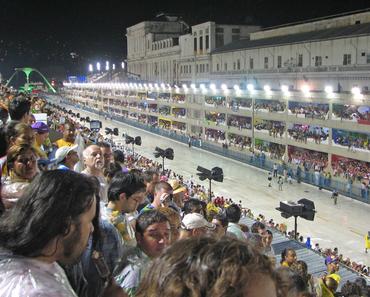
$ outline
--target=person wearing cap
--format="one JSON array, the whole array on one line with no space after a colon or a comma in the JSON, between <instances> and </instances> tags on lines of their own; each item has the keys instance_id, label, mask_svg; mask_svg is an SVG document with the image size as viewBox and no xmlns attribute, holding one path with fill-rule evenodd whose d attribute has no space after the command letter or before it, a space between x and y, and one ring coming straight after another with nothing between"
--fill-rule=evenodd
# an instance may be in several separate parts
<instances>
[{"instance_id":1,"label":"person wearing cap","mask_svg":"<svg viewBox=\"0 0 370 297\"><path fill-rule=\"evenodd\" d=\"M207 221L201 214L197 213L192 213L185 215L182 221L180 233L179 240L193 237L197 237L205 235L208 231L213 231L217 228L216 227L215 225Z\"/></svg>"},{"instance_id":2,"label":"person wearing cap","mask_svg":"<svg viewBox=\"0 0 370 297\"><path fill-rule=\"evenodd\" d=\"M42 146L45 142L49 135L49 128L45 123L41 122L36 122L31 126L35 134L35 142L34 147L37 153L37 154L40 158L47 159L47 154L44 150Z\"/></svg>"},{"instance_id":3,"label":"person wearing cap","mask_svg":"<svg viewBox=\"0 0 370 297\"><path fill-rule=\"evenodd\" d=\"M180 209L183 208L184 204L184 196L187 189L185 186L181 185L179 181L176 179L172 180L170 180L169 183L171 186L173 190L173 201Z\"/></svg>"},{"instance_id":4,"label":"person wearing cap","mask_svg":"<svg viewBox=\"0 0 370 297\"><path fill-rule=\"evenodd\" d=\"M57 165L57 169L64 170L73 170L75 165L79 160L78 154L77 151L77 145L76 145L69 147L70 146L65 146L58 148L55 154L55 157Z\"/></svg>"}]
</instances>

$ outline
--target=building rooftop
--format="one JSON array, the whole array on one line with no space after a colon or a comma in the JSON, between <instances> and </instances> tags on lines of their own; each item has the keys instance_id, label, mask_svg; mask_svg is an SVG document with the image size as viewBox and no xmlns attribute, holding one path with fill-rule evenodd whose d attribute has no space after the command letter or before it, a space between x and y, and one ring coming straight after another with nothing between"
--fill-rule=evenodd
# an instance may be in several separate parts
<instances>
[{"instance_id":1,"label":"building rooftop","mask_svg":"<svg viewBox=\"0 0 370 297\"><path fill-rule=\"evenodd\" d=\"M248 49L264 47L276 46L295 43L318 41L336 39L338 38L367 35L370 34L370 23L366 23L364 24L357 24L349 26L344 27L313 31L289 35L258 39L253 40L247 39L242 39L231 43L216 49L211 53L219 53L244 49Z\"/></svg>"}]
</instances>

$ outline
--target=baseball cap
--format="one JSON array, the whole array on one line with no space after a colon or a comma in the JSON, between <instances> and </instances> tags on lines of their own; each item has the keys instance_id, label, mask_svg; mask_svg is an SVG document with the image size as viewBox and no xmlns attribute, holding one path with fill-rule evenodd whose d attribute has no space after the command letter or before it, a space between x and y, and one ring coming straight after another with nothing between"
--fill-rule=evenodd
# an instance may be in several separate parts
<instances>
[{"instance_id":1,"label":"baseball cap","mask_svg":"<svg viewBox=\"0 0 370 297\"><path fill-rule=\"evenodd\" d=\"M60 163L71 151L76 151L76 149L78 146L79 145L74 145L72 146L65 146L58 148L55 154L56 163Z\"/></svg>"},{"instance_id":2,"label":"baseball cap","mask_svg":"<svg viewBox=\"0 0 370 297\"><path fill-rule=\"evenodd\" d=\"M190 230L194 229L201 228L205 227L209 229L214 230L216 226L213 224L207 221L201 214L197 213L192 213L185 215L182 221L181 227L186 230Z\"/></svg>"},{"instance_id":3,"label":"baseball cap","mask_svg":"<svg viewBox=\"0 0 370 297\"><path fill-rule=\"evenodd\" d=\"M47 133L49 132L49 128L45 123L41 122L36 122L31 126L33 130L35 130L38 134Z\"/></svg>"}]
</instances>

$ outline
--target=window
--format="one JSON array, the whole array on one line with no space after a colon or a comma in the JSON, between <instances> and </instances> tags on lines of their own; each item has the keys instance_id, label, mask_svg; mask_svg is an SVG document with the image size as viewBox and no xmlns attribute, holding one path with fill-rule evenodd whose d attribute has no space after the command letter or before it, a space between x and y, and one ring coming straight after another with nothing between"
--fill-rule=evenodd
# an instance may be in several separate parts
<instances>
[{"instance_id":1,"label":"window","mask_svg":"<svg viewBox=\"0 0 370 297\"><path fill-rule=\"evenodd\" d=\"M235 33L240 34L240 28L232 28L232 33Z\"/></svg>"},{"instance_id":2,"label":"window","mask_svg":"<svg viewBox=\"0 0 370 297\"><path fill-rule=\"evenodd\" d=\"M209 72L209 64L206 64L206 72Z\"/></svg>"},{"instance_id":3,"label":"window","mask_svg":"<svg viewBox=\"0 0 370 297\"><path fill-rule=\"evenodd\" d=\"M222 28L216 28L216 33L224 33L224 29Z\"/></svg>"},{"instance_id":4,"label":"window","mask_svg":"<svg viewBox=\"0 0 370 297\"><path fill-rule=\"evenodd\" d=\"M206 35L205 39L206 45L205 43L205 48L206 50L209 49L209 35Z\"/></svg>"},{"instance_id":5,"label":"window","mask_svg":"<svg viewBox=\"0 0 370 297\"><path fill-rule=\"evenodd\" d=\"M351 63L351 54L344 54L343 57L343 65L350 65Z\"/></svg>"},{"instance_id":6,"label":"window","mask_svg":"<svg viewBox=\"0 0 370 297\"><path fill-rule=\"evenodd\" d=\"M303 66L303 54L299 54L298 57L298 65L296 66L301 67Z\"/></svg>"},{"instance_id":7,"label":"window","mask_svg":"<svg viewBox=\"0 0 370 297\"><path fill-rule=\"evenodd\" d=\"M183 72L183 66L181 64L180 71L181 75Z\"/></svg>"},{"instance_id":8,"label":"window","mask_svg":"<svg viewBox=\"0 0 370 297\"><path fill-rule=\"evenodd\" d=\"M250 69L254 69L254 62L253 58L250 58L249 61L249 67Z\"/></svg>"},{"instance_id":9,"label":"window","mask_svg":"<svg viewBox=\"0 0 370 297\"><path fill-rule=\"evenodd\" d=\"M197 49L197 39L195 36L194 41L194 50L196 53Z\"/></svg>"},{"instance_id":10,"label":"window","mask_svg":"<svg viewBox=\"0 0 370 297\"><path fill-rule=\"evenodd\" d=\"M238 59L237 62L237 70L240 70L241 67L239 66L241 66L240 61L240 59Z\"/></svg>"},{"instance_id":11,"label":"window","mask_svg":"<svg viewBox=\"0 0 370 297\"><path fill-rule=\"evenodd\" d=\"M224 71L227 71L227 63L224 63Z\"/></svg>"},{"instance_id":12,"label":"window","mask_svg":"<svg viewBox=\"0 0 370 297\"><path fill-rule=\"evenodd\" d=\"M320 56L315 56L315 66L317 67L322 66L322 57Z\"/></svg>"},{"instance_id":13,"label":"window","mask_svg":"<svg viewBox=\"0 0 370 297\"><path fill-rule=\"evenodd\" d=\"M189 66L189 73L191 73L191 68L192 68L190 64Z\"/></svg>"},{"instance_id":14,"label":"window","mask_svg":"<svg viewBox=\"0 0 370 297\"><path fill-rule=\"evenodd\" d=\"M216 67L216 71L219 71L219 64L217 62ZM369 56L370 58L370 55Z\"/></svg>"},{"instance_id":15,"label":"window","mask_svg":"<svg viewBox=\"0 0 370 297\"><path fill-rule=\"evenodd\" d=\"M223 46L224 44L224 35L222 34L216 34L216 48L219 47Z\"/></svg>"},{"instance_id":16,"label":"window","mask_svg":"<svg viewBox=\"0 0 370 297\"><path fill-rule=\"evenodd\" d=\"M281 68L282 66L282 56L278 56L277 59L277 68Z\"/></svg>"},{"instance_id":17,"label":"window","mask_svg":"<svg viewBox=\"0 0 370 297\"><path fill-rule=\"evenodd\" d=\"M197 63L196 68L196 73L200 72L199 71L199 65Z\"/></svg>"},{"instance_id":18,"label":"window","mask_svg":"<svg viewBox=\"0 0 370 297\"><path fill-rule=\"evenodd\" d=\"M233 70L236 70L236 62L233 62Z\"/></svg>"},{"instance_id":19,"label":"window","mask_svg":"<svg viewBox=\"0 0 370 297\"><path fill-rule=\"evenodd\" d=\"M268 57L264 57L264 69L268 69L269 68L269 64Z\"/></svg>"},{"instance_id":20,"label":"window","mask_svg":"<svg viewBox=\"0 0 370 297\"><path fill-rule=\"evenodd\" d=\"M203 48L203 36L200 36L199 39L199 48L202 52Z\"/></svg>"},{"instance_id":21,"label":"window","mask_svg":"<svg viewBox=\"0 0 370 297\"><path fill-rule=\"evenodd\" d=\"M370 54L367 54L366 58L367 56L367 64L370 64Z\"/></svg>"}]
</instances>

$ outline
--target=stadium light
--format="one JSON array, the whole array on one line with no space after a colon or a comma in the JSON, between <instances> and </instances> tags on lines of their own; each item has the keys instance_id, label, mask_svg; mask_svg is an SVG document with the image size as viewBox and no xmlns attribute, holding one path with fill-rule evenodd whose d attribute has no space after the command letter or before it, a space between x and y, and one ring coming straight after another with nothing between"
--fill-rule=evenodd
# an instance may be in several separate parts
<instances>
[{"instance_id":1,"label":"stadium light","mask_svg":"<svg viewBox=\"0 0 370 297\"><path fill-rule=\"evenodd\" d=\"M101 70L101 66L99 61L98 63L97 61L96 66L97 71L100 71Z\"/></svg>"},{"instance_id":2,"label":"stadium light","mask_svg":"<svg viewBox=\"0 0 370 297\"><path fill-rule=\"evenodd\" d=\"M351 89L351 93L354 95L360 95L361 93L361 91L359 87L354 87Z\"/></svg>"},{"instance_id":3,"label":"stadium light","mask_svg":"<svg viewBox=\"0 0 370 297\"><path fill-rule=\"evenodd\" d=\"M93 72L93 65L91 64L89 64L89 72Z\"/></svg>"},{"instance_id":4,"label":"stadium light","mask_svg":"<svg viewBox=\"0 0 370 297\"><path fill-rule=\"evenodd\" d=\"M329 86L325 86L325 92L328 94L332 94L333 92L333 87L328 85Z\"/></svg>"},{"instance_id":5,"label":"stadium light","mask_svg":"<svg viewBox=\"0 0 370 297\"><path fill-rule=\"evenodd\" d=\"M216 86L213 82L211 85L210 83L210 89L214 92L218 91L217 90Z\"/></svg>"},{"instance_id":6,"label":"stadium light","mask_svg":"<svg viewBox=\"0 0 370 297\"><path fill-rule=\"evenodd\" d=\"M248 91L252 92L253 90L254 92L254 85L252 84L248 84L247 87Z\"/></svg>"},{"instance_id":7,"label":"stadium light","mask_svg":"<svg viewBox=\"0 0 370 297\"><path fill-rule=\"evenodd\" d=\"M286 85L282 85L281 87L281 91L286 94L287 93L289 93L289 87Z\"/></svg>"},{"instance_id":8,"label":"stadium light","mask_svg":"<svg viewBox=\"0 0 370 297\"><path fill-rule=\"evenodd\" d=\"M121 68L124 69L125 69L125 63L123 62L121 62Z\"/></svg>"},{"instance_id":9,"label":"stadium light","mask_svg":"<svg viewBox=\"0 0 370 297\"><path fill-rule=\"evenodd\" d=\"M189 86L194 90L196 89L196 85L194 83Z\"/></svg>"},{"instance_id":10,"label":"stadium light","mask_svg":"<svg viewBox=\"0 0 370 297\"><path fill-rule=\"evenodd\" d=\"M310 91L310 87L306 84L305 84L301 87L301 91L306 95L309 95Z\"/></svg>"},{"instance_id":11,"label":"stadium light","mask_svg":"<svg viewBox=\"0 0 370 297\"><path fill-rule=\"evenodd\" d=\"M267 93L271 93L271 87L268 85L264 85L264 91Z\"/></svg>"},{"instance_id":12,"label":"stadium light","mask_svg":"<svg viewBox=\"0 0 370 297\"><path fill-rule=\"evenodd\" d=\"M105 70L108 71L109 71L110 68L109 61L106 61Z\"/></svg>"},{"instance_id":13,"label":"stadium light","mask_svg":"<svg viewBox=\"0 0 370 297\"><path fill-rule=\"evenodd\" d=\"M115 66L116 68L115 64L112 64L112 70L115 70Z\"/></svg>"}]
</instances>

